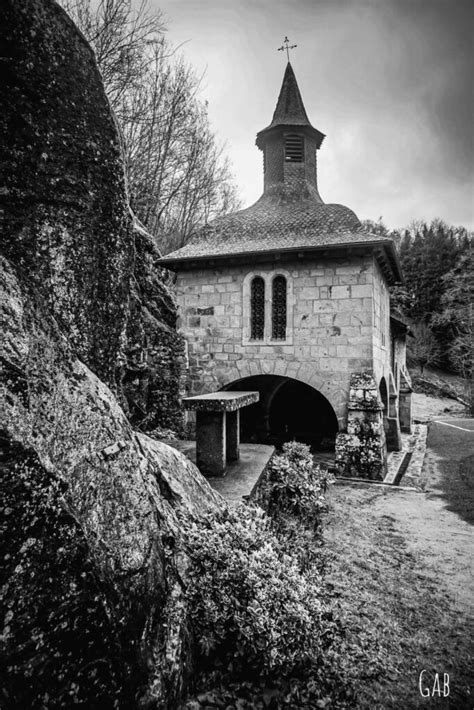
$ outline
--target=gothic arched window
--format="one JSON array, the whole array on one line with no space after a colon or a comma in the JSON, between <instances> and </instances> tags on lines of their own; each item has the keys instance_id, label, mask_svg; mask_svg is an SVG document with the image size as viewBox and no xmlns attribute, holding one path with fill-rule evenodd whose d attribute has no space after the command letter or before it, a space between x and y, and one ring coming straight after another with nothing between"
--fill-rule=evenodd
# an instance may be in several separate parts
<instances>
[{"instance_id":1,"label":"gothic arched window","mask_svg":"<svg viewBox=\"0 0 474 710\"><path fill-rule=\"evenodd\" d=\"M252 279L251 285L250 322L251 340L263 340L264 336L265 310L265 283L262 277L257 276Z\"/></svg>"},{"instance_id":2,"label":"gothic arched window","mask_svg":"<svg viewBox=\"0 0 474 710\"><path fill-rule=\"evenodd\" d=\"M272 339L279 340L286 340L287 313L287 284L286 279L283 275L278 275L273 279L272 286Z\"/></svg>"}]
</instances>

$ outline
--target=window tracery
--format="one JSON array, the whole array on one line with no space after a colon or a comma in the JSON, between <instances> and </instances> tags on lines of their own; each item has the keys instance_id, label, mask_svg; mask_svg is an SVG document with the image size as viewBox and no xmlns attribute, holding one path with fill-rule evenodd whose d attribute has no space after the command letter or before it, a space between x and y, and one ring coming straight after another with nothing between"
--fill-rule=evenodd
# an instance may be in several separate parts
<instances>
[{"instance_id":1,"label":"window tracery","mask_svg":"<svg viewBox=\"0 0 474 710\"><path fill-rule=\"evenodd\" d=\"M251 337L252 340L263 340L264 336L265 316L265 283L262 277L257 276L252 279L251 286L251 305L250 303Z\"/></svg>"},{"instance_id":2,"label":"window tracery","mask_svg":"<svg viewBox=\"0 0 474 710\"><path fill-rule=\"evenodd\" d=\"M277 340L285 340L286 336L287 314L287 284L286 279L283 275L278 275L273 279L272 286L272 339Z\"/></svg>"}]
</instances>

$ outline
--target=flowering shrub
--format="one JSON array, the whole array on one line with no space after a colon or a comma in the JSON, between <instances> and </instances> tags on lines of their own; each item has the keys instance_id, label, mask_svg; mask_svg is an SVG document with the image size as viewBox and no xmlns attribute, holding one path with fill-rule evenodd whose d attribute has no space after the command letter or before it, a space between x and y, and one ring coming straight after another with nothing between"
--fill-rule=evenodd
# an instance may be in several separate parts
<instances>
[{"instance_id":1,"label":"flowering shrub","mask_svg":"<svg viewBox=\"0 0 474 710\"><path fill-rule=\"evenodd\" d=\"M207 517L203 523L190 525L187 531L189 554L193 563L188 591L194 632L200 646L198 665L201 672L217 675L231 673L233 678L238 677L249 679L282 674L286 675L315 661L330 637L334 626L320 598L320 581L316 573L301 574L297 561L285 554L283 547L272 531L270 521L260 508L241 506L237 509Z\"/></svg>"}]
</instances>

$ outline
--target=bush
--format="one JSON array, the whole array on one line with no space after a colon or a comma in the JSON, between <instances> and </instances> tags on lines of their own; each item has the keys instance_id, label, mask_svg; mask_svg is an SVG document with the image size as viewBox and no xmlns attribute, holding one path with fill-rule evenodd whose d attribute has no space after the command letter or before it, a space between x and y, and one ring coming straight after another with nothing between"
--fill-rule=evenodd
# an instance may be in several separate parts
<instances>
[{"instance_id":1,"label":"bush","mask_svg":"<svg viewBox=\"0 0 474 710\"><path fill-rule=\"evenodd\" d=\"M256 497L259 504L263 506L270 516L277 517L282 514L288 514L299 517L302 521L311 522L315 529L319 526L320 512L325 508L324 494L328 486L333 480L333 475L313 463L313 459L308 446L298 442L289 442L283 445L282 453L273 456L265 472Z\"/></svg>"},{"instance_id":2,"label":"bush","mask_svg":"<svg viewBox=\"0 0 474 710\"><path fill-rule=\"evenodd\" d=\"M201 673L219 676L230 674L247 680L278 675L288 675L316 661L333 636L335 625L321 600L320 580L315 573L301 574L297 561L285 554L283 547L272 531L270 521L260 508L242 506L237 509L206 518L202 524L193 524L187 531L189 551L193 564L189 588L189 598L194 631L200 645L200 656L198 663Z\"/></svg>"}]
</instances>

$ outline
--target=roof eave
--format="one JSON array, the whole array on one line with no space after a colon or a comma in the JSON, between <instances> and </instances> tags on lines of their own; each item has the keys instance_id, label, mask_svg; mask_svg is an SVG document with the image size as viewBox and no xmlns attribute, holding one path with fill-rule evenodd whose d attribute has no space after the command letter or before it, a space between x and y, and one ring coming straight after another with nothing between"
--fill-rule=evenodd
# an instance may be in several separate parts
<instances>
[{"instance_id":1,"label":"roof eave","mask_svg":"<svg viewBox=\"0 0 474 710\"><path fill-rule=\"evenodd\" d=\"M368 249L373 251L382 250L386 251L386 261L390 268L391 276L389 280L392 284L399 283L403 281L399 259L392 240L385 240L381 239L368 242L344 242L336 244L312 245L264 250L256 250L223 254L212 254L188 256L171 258L164 257L158 260L159 264L171 270L175 271L195 263L220 262L232 259L243 261L253 260L257 257L269 257L273 256L278 258L282 255L299 254L318 252L329 252L346 250L359 251Z\"/></svg>"},{"instance_id":2,"label":"roof eave","mask_svg":"<svg viewBox=\"0 0 474 710\"><path fill-rule=\"evenodd\" d=\"M273 125L271 124L257 133L255 143L260 150L263 150L264 144L264 139L271 134L274 134L278 132L293 131L300 131L314 138L316 142L317 149L319 149L326 135L314 127L310 124L294 123L280 123Z\"/></svg>"}]
</instances>

